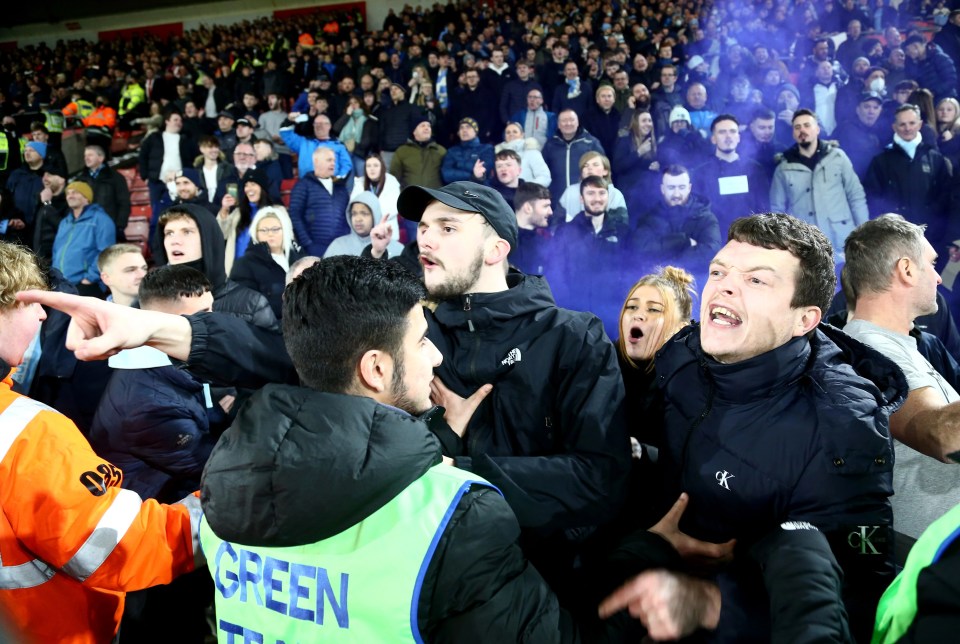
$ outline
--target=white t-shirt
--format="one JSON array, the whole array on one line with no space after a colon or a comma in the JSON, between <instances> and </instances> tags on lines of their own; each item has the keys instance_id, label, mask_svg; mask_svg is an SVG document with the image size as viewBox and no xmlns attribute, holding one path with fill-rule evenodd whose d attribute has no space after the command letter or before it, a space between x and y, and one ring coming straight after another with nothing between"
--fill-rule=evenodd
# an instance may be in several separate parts
<instances>
[{"instance_id":1,"label":"white t-shirt","mask_svg":"<svg viewBox=\"0 0 960 644\"><path fill-rule=\"evenodd\" d=\"M897 531L916 538L934 521L960 502L960 466L943 463L920 453L894 439L895 452L893 509L894 513L894 527ZM905 374L910 392L928 387L940 395L946 404L960 400L960 396L919 352L915 338L888 330L864 320L854 319L843 328L844 332L883 354L897 364Z\"/></svg>"}]
</instances>

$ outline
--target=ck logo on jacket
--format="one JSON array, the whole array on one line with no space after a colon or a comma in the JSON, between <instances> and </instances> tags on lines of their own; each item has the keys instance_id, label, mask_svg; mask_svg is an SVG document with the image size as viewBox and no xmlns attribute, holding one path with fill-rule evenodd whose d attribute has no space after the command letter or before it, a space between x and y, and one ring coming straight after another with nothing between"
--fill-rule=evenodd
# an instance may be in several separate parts
<instances>
[{"instance_id":1,"label":"ck logo on jacket","mask_svg":"<svg viewBox=\"0 0 960 644\"><path fill-rule=\"evenodd\" d=\"M875 535L880 526L856 526L854 530L847 534L847 544L861 555L879 555L880 551L874 543Z\"/></svg>"},{"instance_id":2,"label":"ck logo on jacket","mask_svg":"<svg viewBox=\"0 0 960 644\"><path fill-rule=\"evenodd\" d=\"M730 489L729 484L729 480L736 477L725 470L721 471L716 471L715 478L720 486L728 490Z\"/></svg>"}]
</instances>

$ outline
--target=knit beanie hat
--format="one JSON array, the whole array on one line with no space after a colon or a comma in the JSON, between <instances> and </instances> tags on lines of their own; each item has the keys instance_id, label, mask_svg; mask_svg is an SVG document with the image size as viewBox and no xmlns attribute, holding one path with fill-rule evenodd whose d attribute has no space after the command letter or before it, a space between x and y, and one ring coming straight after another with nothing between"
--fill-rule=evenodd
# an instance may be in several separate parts
<instances>
[{"instance_id":1,"label":"knit beanie hat","mask_svg":"<svg viewBox=\"0 0 960 644\"><path fill-rule=\"evenodd\" d=\"M74 181L67 185L66 190L74 190L84 196L89 203L93 203L93 191L91 187L88 183L80 181Z\"/></svg>"},{"instance_id":2,"label":"knit beanie hat","mask_svg":"<svg viewBox=\"0 0 960 644\"><path fill-rule=\"evenodd\" d=\"M26 147L34 149L40 156L40 157L45 159L47 151L47 144L37 141L30 141L26 143Z\"/></svg>"}]
</instances>

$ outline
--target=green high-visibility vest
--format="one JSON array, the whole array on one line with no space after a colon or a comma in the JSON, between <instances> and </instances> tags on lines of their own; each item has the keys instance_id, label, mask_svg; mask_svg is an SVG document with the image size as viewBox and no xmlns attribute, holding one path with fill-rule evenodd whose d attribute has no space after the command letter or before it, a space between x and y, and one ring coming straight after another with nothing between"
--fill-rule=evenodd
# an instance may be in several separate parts
<instances>
[{"instance_id":1,"label":"green high-visibility vest","mask_svg":"<svg viewBox=\"0 0 960 644\"><path fill-rule=\"evenodd\" d=\"M8 138L5 133L0 133L0 171L3 171L7 169L9 164L9 143Z\"/></svg>"},{"instance_id":2,"label":"green high-visibility vest","mask_svg":"<svg viewBox=\"0 0 960 644\"><path fill-rule=\"evenodd\" d=\"M439 540L462 495L473 485L491 485L474 475L450 466L436 465L366 520L332 537L310 545L278 548L246 546L220 540L204 518L200 525L200 541L214 582L219 643L249 641L297 643L317 642L422 642L416 619L422 582Z\"/></svg>"},{"instance_id":3,"label":"green high-visibility vest","mask_svg":"<svg viewBox=\"0 0 960 644\"><path fill-rule=\"evenodd\" d=\"M913 621L917 611L917 581L922 570L939 560L948 547L960 536L960 506L959 504L931 524L923 533L910 551L903 570L894 580L882 596L878 606L875 628L872 639L872 644L888 644L898 641L909 628Z\"/></svg>"},{"instance_id":4,"label":"green high-visibility vest","mask_svg":"<svg viewBox=\"0 0 960 644\"><path fill-rule=\"evenodd\" d=\"M44 110L43 112L45 119L45 126L49 133L63 133L65 126L65 118L60 110Z\"/></svg>"}]
</instances>

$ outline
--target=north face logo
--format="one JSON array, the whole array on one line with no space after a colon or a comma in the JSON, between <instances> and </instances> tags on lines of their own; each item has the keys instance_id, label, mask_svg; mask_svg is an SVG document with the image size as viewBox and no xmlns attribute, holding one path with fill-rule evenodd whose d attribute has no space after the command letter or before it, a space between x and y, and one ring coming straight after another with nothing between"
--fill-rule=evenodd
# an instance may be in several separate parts
<instances>
[{"instance_id":1,"label":"north face logo","mask_svg":"<svg viewBox=\"0 0 960 644\"><path fill-rule=\"evenodd\" d=\"M503 366L508 366L521 362L521 351L517 348L513 348L502 361L501 364Z\"/></svg>"}]
</instances>

